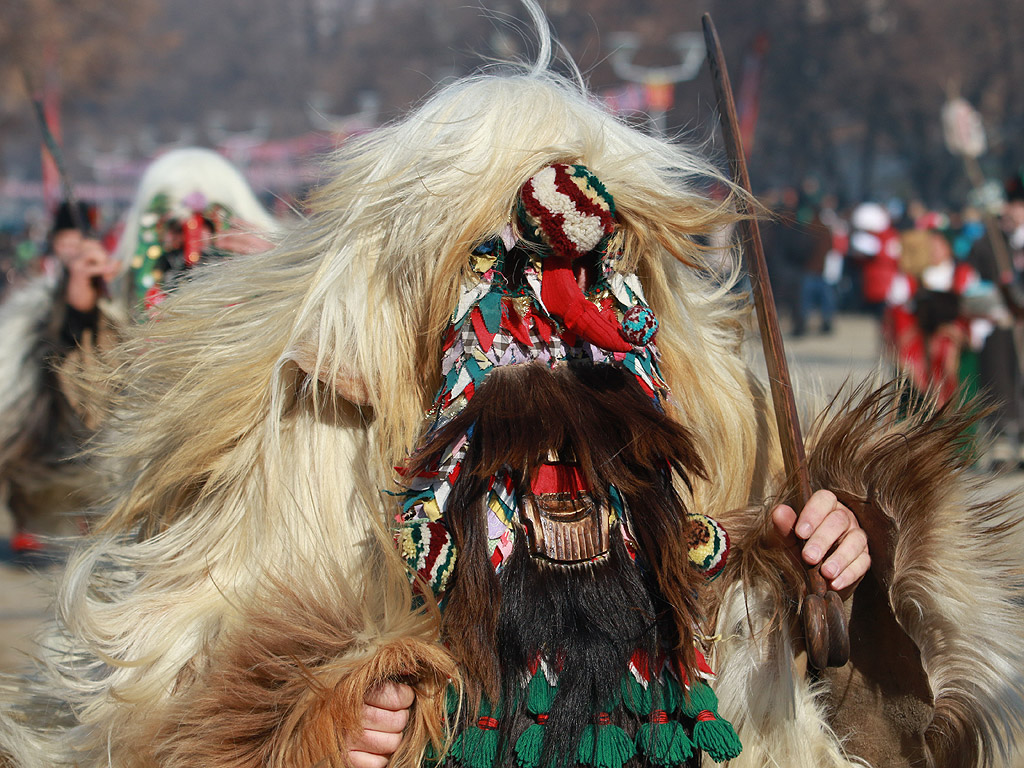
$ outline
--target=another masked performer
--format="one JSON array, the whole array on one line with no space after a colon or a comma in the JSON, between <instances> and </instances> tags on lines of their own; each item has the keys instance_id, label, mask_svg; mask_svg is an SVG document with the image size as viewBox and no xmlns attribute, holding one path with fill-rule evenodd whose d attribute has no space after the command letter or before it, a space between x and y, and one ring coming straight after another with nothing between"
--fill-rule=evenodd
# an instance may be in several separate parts
<instances>
[{"instance_id":1,"label":"another masked performer","mask_svg":"<svg viewBox=\"0 0 1024 768\"><path fill-rule=\"evenodd\" d=\"M700 191L720 174L693 153L620 123L580 89L539 67L527 73L481 75L447 86L407 118L341 147L330 182L311 200L311 214L273 250L207 269L157 308L156 321L132 331L111 360L112 405L102 452L119 463L110 505L87 544L70 560L61 599L67 608L41 650L41 669L0 714L2 741L15 765L394 766L683 766L706 757L739 765L852 766L834 734L880 733L887 754L914 758L992 753L1013 741L1012 713L1022 711L1019 684L995 676L1019 660L1021 628L1009 571L999 569L990 507L969 514L957 486L959 411L907 414L892 387L826 413L813 438L809 463L817 487L842 491L878 529L879 562L852 596L855 656L847 686L815 685L803 675L790 626L796 568L770 525L770 499L784 497L769 405L740 352L749 309L706 265L703 237L735 218ZM801 512L776 507L774 527L839 588L850 588L868 565L864 534L833 494L821 490ZM403 681L416 695L402 737L367 728L366 692L385 681ZM906 641L880 688L864 664L894 624ZM845 702L826 707L829 690L865 695L859 712L884 713L874 731L839 723ZM982 632L966 620L963 594L990 619ZM920 703L921 732L906 732L905 702ZM949 552L972 552L970 569L948 564ZM905 681L926 681L925 694L903 695ZM703 652L709 644L720 675L714 682Z\"/></svg>"},{"instance_id":2,"label":"another masked performer","mask_svg":"<svg viewBox=\"0 0 1024 768\"><path fill-rule=\"evenodd\" d=\"M8 489L8 502L17 526L11 547L24 562L39 562L39 556L47 554L46 537L78 532L83 520L79 513L97 498L96 480L79 454L97 422L95 395L82 386L81 374L94 366L97 348L113 346L127 318L142 319L145 306L155 304L195 266L230 252L246 252L270 247L264 238L277 227L237 170L225 158L210 150L194 148L171 151L160 157L144 174L134 203L125 220L125 231L113 256L91 232L79 232L67 204L60 207L51 239L56 268L13 292L0 308L4 353L0 377L5 383L0 401L0 473ZM91 210L82 206L81 221L92 222Z\"/></svg>"}]
</instances>

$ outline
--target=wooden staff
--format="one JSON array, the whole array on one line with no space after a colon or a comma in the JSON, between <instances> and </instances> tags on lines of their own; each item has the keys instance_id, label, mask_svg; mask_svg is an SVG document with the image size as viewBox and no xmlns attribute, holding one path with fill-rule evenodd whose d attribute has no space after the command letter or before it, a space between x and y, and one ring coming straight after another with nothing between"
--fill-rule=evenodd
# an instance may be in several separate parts
<instances>
[{"instance_id":1,"label":"wooden staff","mask_svg":"<svg viewBox=\"0 0 1024 768\"><path fill-rule=\"evenodd\" d=\"M43 103L34 89L27 70L23 70L22 73L27 93L32 103L44 144L54 163L60 179L64 198L67 203L73 226L85 237L92 235L91 224L83 219L61 149L55 138L47 120ZM100 298L109 298L109 288L101 276L94 276L91 281Z\"/></svg>"},{"instance_id":2,"label":"wooden staff","mask_svg":"<svg viewBox=\"0 0 1024 768\"><path fill-rule=\"evenodd\" d=\"M800 511L812 495L799 421L757 220L750 204L752 193L738 123L732 89L716 29L709 13L704 15L702 20L707 49L707 57L714 85L721 127L733 181L751 197L741 196L737 199L738 212L743 216L739 226L766 363L786 473L798 482L793 506ZM841 598L835 591L828 589L819 564L805 569L806 591L802 611L809 663L816 669L843 665L849 660L849 632Z\"/></svg>"},{"instance_id":3,"label":"wooden staff","mask_svg":"<svg viewBox=\"0 0 1024 768\"><path fill-rule=\"evenodd\" d=\"M27 71L22 72L28 97L33 105L43 142L54 163L60 179L64 198L68 202L72 223L84 235L88 234L89 228L88 223L83 221L66 167L61 149L55 138L47 120L44 106L33 86Z\"/></svg>"}]
</instances>

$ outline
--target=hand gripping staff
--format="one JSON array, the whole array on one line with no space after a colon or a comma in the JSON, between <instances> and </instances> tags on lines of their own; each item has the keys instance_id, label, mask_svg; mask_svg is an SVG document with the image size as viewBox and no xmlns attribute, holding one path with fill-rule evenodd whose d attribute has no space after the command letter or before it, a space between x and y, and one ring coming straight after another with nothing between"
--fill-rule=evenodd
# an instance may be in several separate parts
<instances>
[{"instance_id":1,"label":"hand gripping staff","mask_svg":"<svg viewBox=\"0 0 1024 768\"><path fill-rule=\"evenodd\" d=\"M792 501L794 508L801 509L810 497L811 492L803 442L774 302L772 295L758 224L747 198L739 197L737 203L742 219L739 226L766 363L786 473L797 480L797 496ZM848 662L850 651L848 626L841 599L835 591L828 590L819 564L805 569L806 593L802 608L804 632L809 662L816 669L841 666ZM707 50L707 57L714 86L722 133L734 183L750 194L751 188L740 135L732 89L716 29L709 13L704 15L702 20Z\"/></svg>"}]
</instances>

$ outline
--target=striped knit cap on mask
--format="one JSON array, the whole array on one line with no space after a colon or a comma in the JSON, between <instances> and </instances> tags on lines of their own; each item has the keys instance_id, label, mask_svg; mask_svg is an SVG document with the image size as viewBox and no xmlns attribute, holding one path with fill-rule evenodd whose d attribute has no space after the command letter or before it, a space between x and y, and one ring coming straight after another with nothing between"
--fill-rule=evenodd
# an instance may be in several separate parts
<instances>
[{"instance_id":1,"label":"striped knit cap on mask","mask_svg":"<svg viewBox=\"0 0 1024 768\"><path fill-rule=\"evenodd\" d=\"M542 169L527 181L521 189L520 219L527 237L550 248L553 254L573 260L593 250L616 229L614 201L598 178L583 165L553 164Z\"/></svg>"}]
</instances>

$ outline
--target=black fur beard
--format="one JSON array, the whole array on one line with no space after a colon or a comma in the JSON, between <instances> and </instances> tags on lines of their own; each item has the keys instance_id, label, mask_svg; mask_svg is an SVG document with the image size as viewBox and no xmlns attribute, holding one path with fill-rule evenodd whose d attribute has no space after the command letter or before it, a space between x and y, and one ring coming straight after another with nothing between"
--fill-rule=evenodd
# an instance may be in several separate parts
<instances>
[{"instance_id":1,"label":"black fur beard","mask_svg":"<svg viewBox=\"0 0 1024 768\"><path fill-rule=\"evenodd\" d=\"M611 550L603 561L570 566L554 565L530 555L522 534L517 535L512 552L500 573L501 603L497 625L497 653L503 673L502 690L502 743L506 745L501 763L511 764L511 745L517 725L525 715L526 685L531 676L529 667L540 655L558 677L558 686L546 726L542 765L573 764L582 731L598 710L611 709L632 654L639 649L653 659L658 649L658 616L651 585L627 552L617 523L611 531Z\"/></svg>"}]
</instances>

